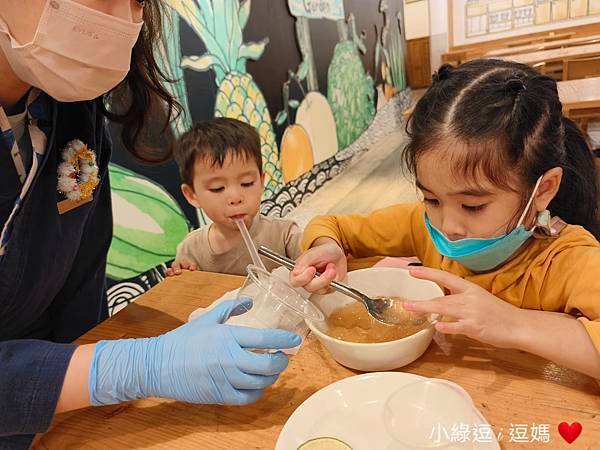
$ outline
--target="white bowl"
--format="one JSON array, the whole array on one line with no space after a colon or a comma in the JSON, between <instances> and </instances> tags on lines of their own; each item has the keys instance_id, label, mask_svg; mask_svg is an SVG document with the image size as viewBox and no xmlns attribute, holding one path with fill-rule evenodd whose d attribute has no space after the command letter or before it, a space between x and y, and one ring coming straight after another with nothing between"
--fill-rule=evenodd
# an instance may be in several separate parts
<instances>
[{"instance_id":1,"label":"white bowl","mask_svg":"<svg viewBox=\"0 0 600 450\"><path fill-rule=\"evenodd\" d=\"M313 333L326 348L337 362L350 368L363 371L382 371L391 370L402 367L414 361L422 355L430 344L435 330L432 325L412 335L397 340L379 343L357 343L340 340L327 335L324 330L325 323L320 324L307 320L308 325ZM421 301L443 296L443 292L438 285L430 281L417 279L410 276L409 271L399 268L370 268L348 272L346 283L370 296L398 296L415 301ZM311 299L327 317L336 310L350 303L356 301L344 295L336 292L328 295L313 295Z\"/></svg>"}]
</instances>

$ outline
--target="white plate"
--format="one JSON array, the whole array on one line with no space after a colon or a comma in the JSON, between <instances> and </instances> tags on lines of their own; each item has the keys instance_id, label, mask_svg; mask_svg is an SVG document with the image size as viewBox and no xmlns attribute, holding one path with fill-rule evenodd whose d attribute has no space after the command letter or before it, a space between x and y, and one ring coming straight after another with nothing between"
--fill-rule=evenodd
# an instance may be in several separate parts
<instances>
[{"instance_id":1,"label":"white plate","mask_svg":"<svg viewBox=\"0 0 600 450\"><path fill-rule=\"evenodd\" d=\"M323 436L337 437L347 443L355 450L386 450L392 441L386 431L383 421L383 407L387 398L398 389L406 384L425 378L414 374L399 372L376 372L351 377L338 381L316 392L301 404L288 419L278 438L275 450L296 450L299 445L312 438ZM495 442L477 442L473 447L477 450L500 450L499 444ZM479 425L489 425L477 410L480 421Z\"/></svg>"}]
</instances>

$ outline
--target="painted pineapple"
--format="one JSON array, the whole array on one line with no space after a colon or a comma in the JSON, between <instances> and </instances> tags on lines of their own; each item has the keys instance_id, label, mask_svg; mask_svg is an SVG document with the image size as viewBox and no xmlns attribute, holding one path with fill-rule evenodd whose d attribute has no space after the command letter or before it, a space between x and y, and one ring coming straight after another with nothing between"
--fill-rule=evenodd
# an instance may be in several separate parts
<instances>
[{"instance_id":1,"label":"painted pineapple","mask_svg":"<svg viewBox=\"0 0 600 450\"><path fill-rule=\"evenodd\" d=\"M264 198L269 198L279 190L282 180L278 149L268 109L264 97L252 77L246 71L246 59L256 60L260 58L268 42L268 37L257 43L244 43L242 32L247 22L250 11L250 0L246 0L241 3L237 0L167 0L168 4L192 27L205 44L207 51L202 57L195 56L183 57L182 67L200 71L214 70L218 90L215 107L215 116L234 118L249 123L257 129L260 135L265 176L265 191Z\"/></svg>"},{"instance_id":2,"label":"painted pineapple","mask_svg":"<svg viewBox=\"0 0 600 450\"><path fill-rule=\"evenodd\" d=\"M359 49L364 52L364 44L356 35L353 16L351 15L349 20L353 35L352 39L339 42L335 47L333 57L328 69L328 83L327 96L332 109L336 125L339 148L343 149L354 142L368 127L372 121L375 114L374 97L374 86L372 78L366 74L362 61L359 54Z\"/></svg>"}]
</instances>

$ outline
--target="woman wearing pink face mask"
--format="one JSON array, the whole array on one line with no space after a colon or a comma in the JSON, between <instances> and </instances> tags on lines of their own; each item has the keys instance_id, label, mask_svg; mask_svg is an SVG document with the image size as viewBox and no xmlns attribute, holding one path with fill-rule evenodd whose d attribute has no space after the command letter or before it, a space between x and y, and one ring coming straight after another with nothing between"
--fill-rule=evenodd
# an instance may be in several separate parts
<instances>
[{"instance_id":1,"label":"woman wearing pink face mask","mask_svg":"<svg viewBox=\"0 0 600 450\"><path fill-rule=\"evenodd\" d=\"M259 330L223 325L226 319L240 310L235 302L225 302L200 318L159 337L108 341L78 347L69 343L107 317L105 278L106 256L112 236L112 218L107 167L111 150L105 118L121 123L123 144L132 154L146 161L164 161L170 157L169 150L152 149L142 146L139 138L152 109L168 112L164 127L178 106L161 84L164 79L152 54L162 25L160 0L59 0L0 0L0 448L28 448L34 435L47 429L54 414L91 405L102 405L151 396L157 396L198 403L242 404L256 400L288 364L283 352L255 354L245 348L290 348L299 344L299 336L280 330Z\"/></svg>"}]
</instances>

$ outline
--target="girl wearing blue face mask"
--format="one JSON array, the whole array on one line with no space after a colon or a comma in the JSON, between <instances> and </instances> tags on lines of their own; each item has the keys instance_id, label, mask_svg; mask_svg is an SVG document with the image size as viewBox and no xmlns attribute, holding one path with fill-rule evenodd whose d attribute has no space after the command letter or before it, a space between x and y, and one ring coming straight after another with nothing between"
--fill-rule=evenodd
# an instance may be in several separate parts
<instances>
[{"instance_id":1,"label":"girl wearing blue face mask","mask_svg":"<svg viewBox=\"0 0 600 450\"><path fill-rule=\"evenodd\" d=\"M396 205L366 215L318 217L307 226L303 241L304 254L298 259L290 282L314 292L323 292L331 281L346 276L346 254L359 257L381 255L398 257L417 256L425 267L409 269L414 277L431 280L445 287L450 295L425 302L405 302L405 307L411 311L439 313L453 320L436 323L437 332L462 334L495 346L520 349L600 379L600 256L596 171L591 151L582 133L573 122L562 115L555 81L525 65L490 59L472 61L455 68L443 65L434 76L434 82L417 104L407 126L409 139L404 152L405 163L414 176L422 198L417 204ZM324 274L313 280L316 270Z\"/></svg>"}]
</instances>

